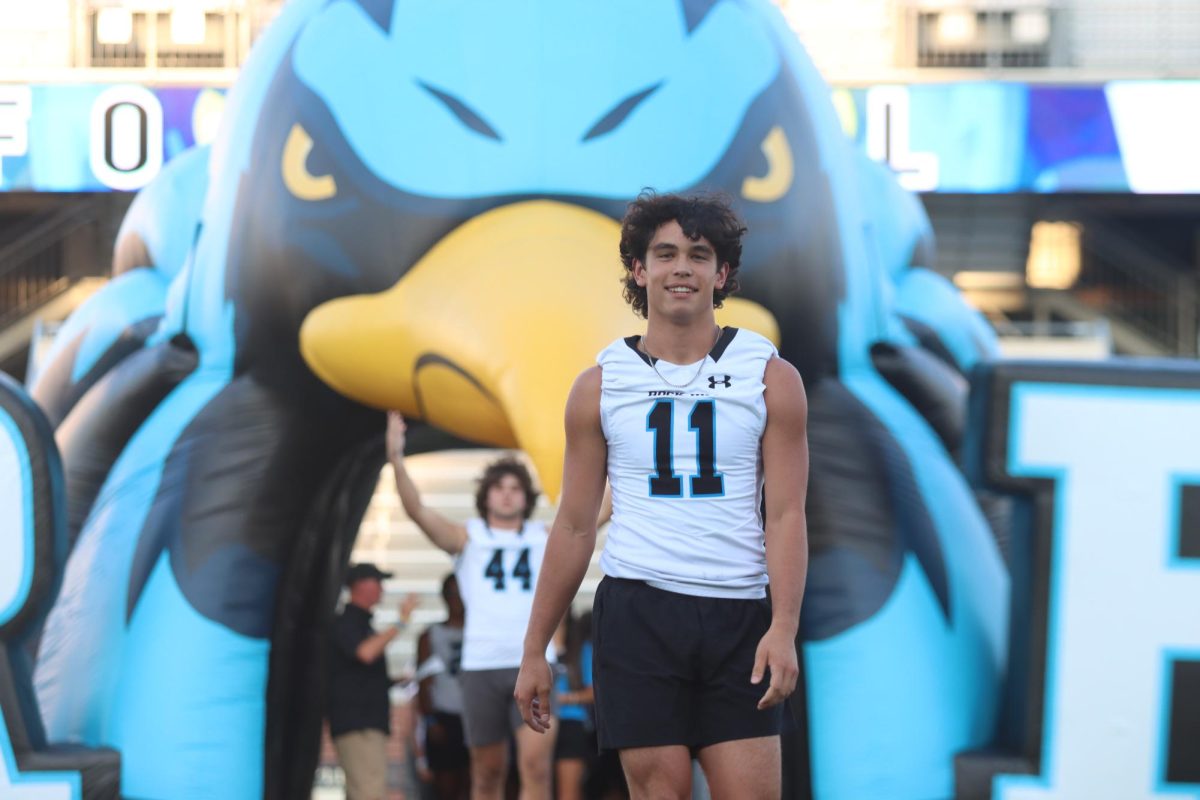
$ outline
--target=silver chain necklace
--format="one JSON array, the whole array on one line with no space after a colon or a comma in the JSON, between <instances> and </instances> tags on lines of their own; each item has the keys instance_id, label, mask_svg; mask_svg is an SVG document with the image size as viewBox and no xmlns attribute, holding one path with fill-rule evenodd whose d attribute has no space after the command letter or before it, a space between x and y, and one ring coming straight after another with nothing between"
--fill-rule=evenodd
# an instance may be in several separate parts
<instances>
[{"instance_id":1,"label":"silver chain necklace","mask_svg":"<svg viewBox=\"0 0 1200 800\"><path fill-rule=\"evenodd\" d=\"M642 349L649 358L652 368L661 380L668 385L674 388L683 388L688 386L697 380L703 370L708 358L707 352L700 361L697 369L694 375L688 380L681 384L677 384L667 379L658 369L657 364L658 358L654 357L649 351L646 345L644 335L641 339ZM715 346L720 337L721 331L720 326L717 326L716 331L711 349Z\"/></svg>"}]
</instances>

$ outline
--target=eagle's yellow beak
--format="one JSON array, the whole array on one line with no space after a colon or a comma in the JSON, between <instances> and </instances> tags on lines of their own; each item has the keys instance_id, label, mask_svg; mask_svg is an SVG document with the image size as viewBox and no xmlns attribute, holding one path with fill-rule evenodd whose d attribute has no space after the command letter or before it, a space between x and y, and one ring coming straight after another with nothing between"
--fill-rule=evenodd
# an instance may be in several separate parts
<instances>
[{"instance_id":1,"label":"eagle's yellow beak","mask_svg":"<svg viewBox=\"0 0 1200 800\"><path fill-rule=\"evenodd\" d=\"M596 212L556 202L531 201L498 208L469 221L443 239L393 287L378 294L343 297L321 305L308 315L300 331L301 353L314 372L335 390L365 404L420 418L459 437L499 447L517 447L529 453L547 496L557 498L561 480L564 441L563 412L572 381L610 341L645 329L621 296L622 271L617 254L620 229L616 222ZM778 327L768 311L755 304L730 299L718 313L719 322L752 329L778 342Z\"/></svg>"}]
</instances>

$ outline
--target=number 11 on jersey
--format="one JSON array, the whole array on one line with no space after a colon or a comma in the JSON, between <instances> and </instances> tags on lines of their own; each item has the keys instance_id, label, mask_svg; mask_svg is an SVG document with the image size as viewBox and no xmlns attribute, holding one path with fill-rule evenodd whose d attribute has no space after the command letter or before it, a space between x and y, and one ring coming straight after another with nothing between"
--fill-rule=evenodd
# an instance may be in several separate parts
<instances>
[{"instance_id":1,"label":"number 11 on jersey","mask_svg":"<svg viewBox=\"0 0 1200 800\"><path fill-rule=\"evenodd\" d=\"M674 401L663 399L655 402L647 416L647 430L653 433L654 472L649 479L649 492L652 497L682 497L682 480L675 472L672 446ZM697 438L697 473L690 477L690 497L720 496L724 494L724 477L715 470L715 400L707 399L696 402L689 415L689 430L695 431Z\"/></svg>"}]
</instances>

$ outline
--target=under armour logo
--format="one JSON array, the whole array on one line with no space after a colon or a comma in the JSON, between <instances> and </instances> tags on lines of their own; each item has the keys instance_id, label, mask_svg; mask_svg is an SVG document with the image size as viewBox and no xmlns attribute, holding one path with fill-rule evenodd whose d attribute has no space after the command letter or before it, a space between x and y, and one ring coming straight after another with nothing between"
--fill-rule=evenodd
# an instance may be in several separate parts
<instances>
[{"instance_id":1,"label":"under armour logo","mask_svg":"<svg viewBox=\"0 0 1200 800\"><path fill-rule=\"evenodd\" d=\"M731 387L731 375L726 374L722 376L713 375L708 377L709 384L709 388L715 389L719 385L727 388Z\"/></svg>"}]
</instances>

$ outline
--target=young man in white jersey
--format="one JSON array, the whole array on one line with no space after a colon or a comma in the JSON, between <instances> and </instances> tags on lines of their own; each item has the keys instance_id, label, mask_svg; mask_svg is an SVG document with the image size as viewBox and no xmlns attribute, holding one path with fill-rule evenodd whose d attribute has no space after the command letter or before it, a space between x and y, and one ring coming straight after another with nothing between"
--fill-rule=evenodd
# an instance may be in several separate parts
<instances>
[{"instance_id":1,"label":"young man in white jersey","mask_svg":"<svg viewBox=\"0 0 1200 800\"><path fill-rule=\"evenodd\" d=\"M600 748L618 750L633 798L691 797L691 759L697 756L714 798L769 798L780 796L782 703L794 690L798 675L796 638L806 573L807 402L801 378L766 339L749 331L717 327L714 310L736 286L744 226L727 205L715 198L645 194L631 204L622 225L621 256L627 271L625 297L647 321L645 335L616 341L577 379L567 402L563 492L534 601L516 693L523 718L533 731L552 731L548 705L553 679L542 651L583 577L594 547L596 515L607 478L612 487L613 515L601 560L605 577L596 594L593 622L595 707Z\"/></svg>"},{"instance_id":2,"label":"young man in white jersey","mask_svg":"<svg viewBox=\"0 0 1200 800\"><path fill-rule=\"evenodd\" d=\"M461 525L425 506L404 465L405 425L399 414L392 412L388 419L387 452L395 474L398 495L407 514L436 546L455 557L455 575L466 612L460 678L466 739L470 751L472 799L483 800L502 798L506 780L509 737L516 731L518 768L523 799L550 798L554 737L541 737L523 727L512 697L522 654L521 639L530 611L535 583L540 572L548 534L543 524L530 519L538 495L526 466L513 458L503 458L489 465L481 476L475 502L480 516Z\"/></svg>"},{"instance_id":3,"label":"young man in white jersey","mask_svg":"<svg viewBox=\"0 0 1200 800\"><path fill-rule=\"evenodd\" d=\"M459 800L466 795L469 788L469 753L466 747L463 723L463 702L460 678L465 620L465 611L455 574L451 573L443 580L441 594L447 610L447 620L428 626L418 639L417 650L418 673L435 660L440 662L440 668L420 681L417 703L424 721L424 752L428 769L431 773L433 794L436 800Z\"/></svg>"}]
</instances>

